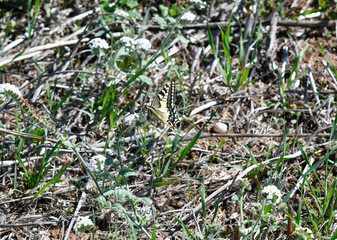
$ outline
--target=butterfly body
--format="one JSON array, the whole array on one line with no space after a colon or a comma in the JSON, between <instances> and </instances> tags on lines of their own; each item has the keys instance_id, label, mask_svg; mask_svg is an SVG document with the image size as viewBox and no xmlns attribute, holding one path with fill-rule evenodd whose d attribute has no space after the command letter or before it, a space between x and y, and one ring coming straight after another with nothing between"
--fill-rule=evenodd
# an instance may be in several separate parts
<instances>
[{"instance_id":1,"label":"butterfly body","mask_svg":"<svg viewBox=\"0 0 337 240\"><path fill-rule=\"evenodd\" d=\"M146 106L148 111L149 116L153 116L162 122L166 123L171 126L175 126L178 120L177 115L177 113L175 107L175 100L176 92L175 81L171 80L163 86L162 90L158 92L158 93L155 97L151 105Z\"/></svg>"}]
</instances>

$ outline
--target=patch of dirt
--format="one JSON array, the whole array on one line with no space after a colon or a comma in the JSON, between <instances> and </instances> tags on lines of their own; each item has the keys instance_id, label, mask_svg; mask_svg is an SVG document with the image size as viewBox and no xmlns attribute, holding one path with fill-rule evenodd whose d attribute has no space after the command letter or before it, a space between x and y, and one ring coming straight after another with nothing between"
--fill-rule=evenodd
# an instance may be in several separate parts
<instances>
[{"instance_id":1,"label":"patch of dirt","mask_svg":"<svg viewBox=\"0 0 337 240\"><path fill-rule=\"evenodd\" d=\"M99 182L103 190L128 189L135 197L152 199L151 210L146 209L146 204L140 202L136 209L141 215L135 216L129 197L119 203L134 220L144 216L143 228L151 234L155 224L157 239L182 239L183 227L172 215L182 221L191 232L205 231L205 225L217 238L233 239L240 223L240 207L235 199L244 183L250 183L245 192L243 210L247 219L253 217L252 203L259 201L261 188L272 182L286 195L302 176L298 169L304 171L308 164L303 157L294 138L303 146L313 165L321 160L326 152L336 112L336 84L322 63L328 59L333 67L337 67L335 27L304 27L299 24L305 21L333 20L333 10L322 11L321 15L299 20L287 27L284 22L299 17L302 10L320 9L318 4L300 0L287 3L280 9L274 42L270 22L263 23L277 7L274 1L264 2L253 29L246 29L248 16L252 22L256 7L252 1L236 7L232 1L206 5L206 9L195 11L197 18L192 24L185 26L162 53L167 58L162 61L160 72L148 67L143 74L143 81L138 79L126 86L133 75L116 71L118 64L140 69L131 57L115 63L112 58L122 35L137 32L143 18L123 23L124 29L120 27L120 21L106 25L106 16L113 17L111 11L104 14L96 1L53 1L49 4L41 3L30 38L25 38L14 46L10 45L23 36L34 14L33 7L29 12L30 20L26 14L26 3L1 2L1 24L6 31L1 31L0 36L3 53L1 57L1 84L10 83L20 88L23 97L41 119L45 119L64 135L63 144L53 156L53 162L39 182L37 188L27 188L24 178L25 170L37 173L41 172L45 151L50 151L56 142L30 138L34 135L59 140L61 136L40 126L11 100L0 104L1 135L0 156L2 163L0 170L0 239L63 239L73 224L74 215L89 216L96 219L95 227L123 239L129 236L130 224L109 205L119 197L113 194L106 196L107 205L98 202L97 197L100 193L91 179L85 165L71 149L71 140L78 144L79 153L87 164L94 155L103 154L111 160ZM176 79L178 94L176 104L182 122L179 143L172 149L173 135L167 132L161 140L158 136L145 144L156 131L149 123L131 130L125 128L122 123L127 113L142 113L149 97L155 94L166 79ZM159 29L153 20L155 7L159 8L159 2L150 4L143 2L133 9L135 16L149 14L142 37L151 40L152 50L137 57L149 60L161 46L169 31ZM231 59L226 59L220 29L226 30L226 24L209 28L218 56L214 57L207 35L207 25L202 26L210 11L210 23L228 19L233 9L230 42L227 47ZM111 43L106 55L95 55L88 47L88 40L99 36ZM192 148L181 161L177 162L180 155L211 116L213 116ZM242 177L238 177L246 168L273 158L281 159L282 172L276 162L270 162L253 169ZM333 167L329 176L325 175L324 167L319 166L316 172L322 182L326 178L330 184L337 174ZM231 88L216 64L215 58L223 68L231 66ZM34 198L35 194L69 163L69 165L60 177L61 181L55 181ZM296 192L288 201L293 213L297 212L299 200L302 196ZM75 233L71 229L67 239L91 239L91 233ZM285 240L290 235L280 227L273 235ZM309 174L308 179L315 189L319 188L316 177ZM216 123L225 124L227 129L221 133L216 129ZM208 200L205 207L206 217L202 212L202 194ZM306 73L310 64L314 82L310 82ZM3 130L11 130L32 135L17 136ZM137 239L144 239L148 237L138 228ZM275 225L287 219L283 215L276 220ZM285 152L283 134L289 145ZM299 64L291 77L292 66ZM334 162L337 154L332 154L329 159ZM169 7L175 2L162 1ZM144 83L148 76L153 84ZM256 32L261 23L260 38ZM284 48L287 47L287 56L284 61ZM247 78L240 83L244 75L247 69ZM307 45L302 57L297 58ZM226 143L219 147L223 137ZM125 140L137 136L137 140ZM132 170L133 175L129 176L127 171ZM175 46L178 50L170 55ZM285 72L280 70L285 63Z\"/></svg>"}]
</instances>

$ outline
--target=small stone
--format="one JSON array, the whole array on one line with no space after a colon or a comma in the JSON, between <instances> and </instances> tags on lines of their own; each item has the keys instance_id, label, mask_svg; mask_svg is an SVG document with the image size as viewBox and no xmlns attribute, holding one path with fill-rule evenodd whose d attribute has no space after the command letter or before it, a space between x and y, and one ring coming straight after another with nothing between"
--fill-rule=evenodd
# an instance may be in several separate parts
<instances>
[{"instance_id":1,"label":"small stone","mask_svg":"<svg viewBox=\"0 0 337 240\"><path fill-rule=\"evenodd\" d=\"M219 122L218 122L214 124L213 128L214 132L221 133L227 133L228 128L226 124Z\"/></svg>"}]
</instances>

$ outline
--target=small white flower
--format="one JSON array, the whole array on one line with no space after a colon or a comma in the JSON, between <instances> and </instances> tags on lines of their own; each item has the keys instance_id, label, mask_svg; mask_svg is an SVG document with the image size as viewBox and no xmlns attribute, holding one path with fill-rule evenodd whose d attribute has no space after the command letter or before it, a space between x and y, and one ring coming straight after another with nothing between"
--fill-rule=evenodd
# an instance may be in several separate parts
<instances>
[{"instance_id":1,"label":"small white flower","mask_svg":"<svg viewBox=\"0 0 337 240\"><path fill-rule=\"evenodd\" d=\"M271 204L273 201L275 205L279 203L281 199L281 195L282 195L280 191L277 187L273 185L268 185L270 186L266 186L262 191L262 194L265 195L266 195L266 199L268 199L267 204Z\"/></svg>"},{"instance_id":2,"label":"small white flower","mask_svg":"<svg viewBox=\"0 0 337 240\"><path fill-rule=\"evenodd\" d=\"M150 64L150 68L154 68L156 72L157 71L158 72L162 70L162 68L160 64L159 64L155 61Z\"/></svg>"},{"instance_id":3,"label":"small white flower","mask_svg":"<svg viewBox=\"0 0 337 240\"><path fill-rule=\"evenodd\" d=\"M130 15L128 13L122 10L118 9L117 8L114 12L115 15L122 17L127 17Z\"/></svg>"},{"instance_id":4,"label":"small white flower","mask_svg":"<svg viewBox=\"0 0 337 240\"><path fill-rule=\"evenodd\" d=\"M186 14L185 12L181 18L181 20L186 20L184 21L192 22L196 19L196 15L190 12L186 12Z\"/></svg>"},{"instance_id":5,"label":"small white flower","mask_svg":"<svg viewBox=\"0 0 337 240\"><path fill-rule=\"evenodd\" d=\"M201 10L201 9L205 8L206 4L206 2L205 1L197 0L190 0L190 3L194 3L197 7L197 8Z\"/></svg>"},{"instance_id":6,"label":"small white flower","mask_svg":"<svg viewBox=\"0 0 337 240\"><path fill-rule=\"evenodd\" d=\"M125 116L123 123L123 125L131 126L135 126L138 123L144 123L146 121L146 117L145 114L140 115L137 113L133 113L135 114L129 114Z\"/></svg>"},{"instance_id":7,"label":"small white flower","mask_svg":"<svg viewBox=\"0 0 337 240\"><path fill-rule=\"evenodd\" d=\"M89 167L91 171L97 172L101 172L103 170L105 161L106 159L106 157L102 155L97 155L91 158L89 163L88 166Z\"/></svg>"},{"instance_id":8,"label":"small white flower","mask_svg":"<svg viewBox=\"0 0 337 240\"><path fill-rule=\"evenodd\" d=\"M92 226L94 225L92 221L91 220L88 216L84 216L82 217L78 217L77 222L74 227L74 231L78 231L82 228L86 227L87 226Z\"/></svg>"},{"instance_id":9,"label":"small white flower","mask_svg":"<svg viewBox=\"0 0 337 240\"><path fill-rule=\"evenodd\" d=\"M118 139L120 140L119 141L124 144L129 142L129 140L128 142L129 138L122 137Z\"/></svg>"},{"instance_id":10,"label":"small white flower","mask_svg":"<svg viewBox=\"0 0 337 240\"><path fill-rule=\"evenodd\" d=\"M302 227L296 227L296 229L294 230L299 231L304 231L304 228Z\"/></svg>"},{"instance_id":11,"label":"small white flower","mask_svg":"<svg viewBox=\"0 0 337 240\"><path fill-rule=\"evenodd\" d=\"M135 40L132 39L132 38L125 36L121 38L120 41L120 42L124 43L127 48L129 48L129 50L133 50L135 46Z\"/></svg>"},{"instance_id":12,"label":"small white flower","mask_svg":"<svg viewBox=\"0 0 337 240\"><path fill-rule=\"evenodd\" d=\"M129 143L131 141L131 137L122 137L118 138L118 139L114 137L113 139L108 142L109 146L108 144L109 148L111 148L115 147L115 146L117 143L122 144Z\"/></svg>"},{"instance_id":13,"label":"small white flower","mask_svg":"<svg viewBox=\"0 0 337 240\"><path fill-rule=\"evenodd\" d=\"M14 85L7 83L3 84L0 84L0 103L6 100L7 99L6 95L8 95L5 93L9 92L14 93L16 95L21 97L22 95L22 94L18 88Z\"/></svg>"},{"instance_id":14,"label":"small white flower","mask_svg":"<svg viewBox=\"0 0 337 240\"><path fill-rule=\"evenodd\" d=\"M103 39L99 38L95 38L91 40L90 39L89 46L92 50L101 48L102 49L108 49L109 47L108 43Z\"/></svg>"},{"instance_id":15,"label":"small white flower","mask_svg":"<svg viewBox=\"0 0 337 240\"><path fill-rule=\"evenodd\" d=\"M273 185L268 185L270 186L266 186L262 191L262 193L266 193L272 195L277 191L278 191L277 187Z\"/></svg>"},{"instance_id":16,"label":"small white flower","mask_svg":"<svg viewBox=\"0 0 337 240\"><path fill-rule=\"evenodd\" d=\"M110 9L111 8L116 5L114 4L116 3L110 3L110 4L108 5Z\"/></svg>"},{"instance_id":17,"label":"small white flower","mask_svg":"<svg viewBox=\"0 0 337 240\"><path fill-rule=\"evenodd\" d=\"M0 85L2 85L4 90L8 91L13 92L17 95L22 96L22 94L18 88L14 85L7 83L3 84Z\"/></svg>"},{"instance_id":18,"label":"small white flower","mask_svg":"<svg viewBox=\"0 0 337 240\"><path fill-rule=\"evenodd\" d=\"M310 230L312 229L310 229L306 227L307 228L300 227L296 227L296 231L300 234L302 234L308 238L306 239L314 239L314 236L312 231Z\"/></svg>"},{"instance_id":19,"label":"small white flower","mask_svg":"<svg viewBox=\"0 0 337 240\"><path fill-rule=\"evenodd\" d=\"M146 50L146 51L150 49L152 46L152 45L149 40L144 38L141 38L136 40L135 39L135 43L138 49Z\"/></svg>"}]
</instances>

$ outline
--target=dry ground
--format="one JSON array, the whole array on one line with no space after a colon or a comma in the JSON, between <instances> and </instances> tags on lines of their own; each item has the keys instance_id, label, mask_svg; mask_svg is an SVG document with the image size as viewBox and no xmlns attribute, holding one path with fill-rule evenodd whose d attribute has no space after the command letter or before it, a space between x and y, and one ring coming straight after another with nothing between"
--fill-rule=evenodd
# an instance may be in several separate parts
<instances>
[{"instance_id":1,"label":"dry ground","mask_svg":"<svg viewBox=\"0 0 337 240\"><path fill-rule=\"evenodd\" d=\"M171 57L184 73L178 84L177 104L182 121L181 135L186 134L192 125L197 124L186 136L179 149L183 150L189 141L204 125L216 108L225 102L203 131L202 136L169 176L173 181L166 185L158 187L151 186L154 174L149 162L157 167L159 157L169 153L164 141L146 149L146 154L136 153L137 147L136 142L125 143L125 150L121 154L128 167L136 156L137 161L130 167L137 175L128 178L129 190L139 197L145 196L152 199L156 215L157 240L175 236L179 239L184 230L171 215L181 218L191 231L196 231L198 224L212 219L217 199L221 199L215 222L222 224L219 231L231 239L239 220L239 206L231 197L239 192L243 178L251 183L252 189L246 192L244 210L249 216L250 202L257 201L259 184L265 187L277 162L269 163L244 175L240 175L246 167L251 166L254 157L256 161L262 162L268 159L279 158L283 151L282 134L286 130L289 142L295 134L313 162L319 160L327 151L329 136L335 116L336 86L322 63L327 57L336 68L336 24L304 26L300 24L306 21L332 20L328 10L317 17L310 19L302 19L296 24L290 20L304 9L316 8L316 3L306 4L307 1L298 1L297 6L287 2L281 9L274 37L270 29L271 24L262 22L270 17L276 6L263 3L264 12L259 13L255 27L262 23L262 36L247 83L232 94L217 69L213 70L214 56L210 50L205 25L197 28L190 25L180 32L189 40L188 46L176 41L179 51ZM43 106L49 107L46 92L46 81L51 83L53 98L57 103L74 87L71 97L58 110L55 118L60 128L65 129L80 142L85 142L94 147L105 143L107 134L113 136L115 129L108 129L108 117L98 124L80 111L86 105L77 98L88 99L99 96L110 80L103 68L92 68L98 59L89 52L86 40L80 44L77 39L95 28L90 24L99 17L100 12L87 12L98 7L97 1L75 1L68 4L63 1L54 1L49 8L44 2L40 7L36 19L36 25L32 37L5 51L0 59L3 66L0 73L2 83L11 83L21 88L23 95L39 113L48 116ZM62 175L63 181L46 189L37 199L31 200L37 190L26 189L23 185L23 170L18 163L14 165L19 139L2 133L0 154L2 162L0 192L0 233L1 239L49 239L61 239L67 230L83 191L88 193L80 211L80 215L89 215L96 211L98 229L105 230L116 223L122 232L126 231L125 222L112 213L104 219L107 209L101 211L93 197L96 193L94 189L84 190L77 183L87 183L86 173L79 161L75 161ZM310 66L320 95L318 104L310 84L305 94L305 75L287 89L282 99L280 93L280 79L273 66L281 67L284 47L288 47L287 64L284 79L288 81L290 70L301 50L308 44L308 48L303 54L296 72L298 76ZM23 35L28 22L24 3L0 2L2 10L1 25L10 24L9 17L17 24L8 32L2 31L0 35L3 48ZM300 153L284 161L282 170L276 172L272 179L286 195L301 176L296 168L303 170L307 165ZM243 33L247 18L254 13L253 5L246 4L237 10L233 23L241 22L242 29L234 25L231 30L232 42L230 46L233 69L240 71L238 58L240 37ZM0 104L0 116L2 128L24 132L33 127L31 120L24 121L20 111L14 112L17 107L13 101ZM135 99L136 103L128 111L140 111L148 86L136 80L118 100L122 108ZM210 10L210 22L226 22L229 18L231 2L225 1L208 6L205 10L199 11L196 23L205 23L207 11ZM34 169L39 163L37 143L27 138L20 153L29 169ZM75 154L66 152L63 146L49 173L43 180L48 180L65 165L77 158ZM143 36L152 41L154 51L159 47L166 33L153 26L151 19ZM200 214L201 194L201 182L198 178L204 178L207 203L206 219ZM287 201L296 214L301 195L297 192ZM277 231L273 237L286 240L287 233L285 225ZM214 43L221 39L219 27L211 27ZM68 239L89 239L89 232L76 235L72 232ZM285 155L290 156L300 151L292 142ZM190 112L212 101L216 101L215 105L199 110L193 116ZM81 153L86 161L96 153L88 150ZM144 4L135 9L144 16L148 5ZM164 82L162 77L150 88L154 91ZM212 157L224 136L226 140L217 153L216 159ZM183 109L183 92L187 96L189 108ZM158 72L148 70L147 75L156 80ZM89 75L83 90L83 72ZM317 172L323 180L325 170L317 168ZM147 230L152 233L153 226L150 221ZM112 167L108 170L113 175L118 171ZM326 53L326 57L318 46L318 41ZM336 174L336 168L332 170L331 181ZM308 176L315 188L315 178ZM53 43L65 43L58 46L49 46ZM123 84L118 84L116 91L120 91ZM83 13L89 13L77 19L73 19ZM279 222L285 221L285 216L280 216ZM196 64L194 70L190 67L195 60ZM195 57L200 48L201 56ZM13 57L24 51L17 59ZM90 39L98 32L92 32ZM12 62L2 62L14 58ZM15 113L19 115L17 124ZM94 74L95 70L103 75ZM122 83L128 79L121 79Z\"/></svg>"}]
</instances>

